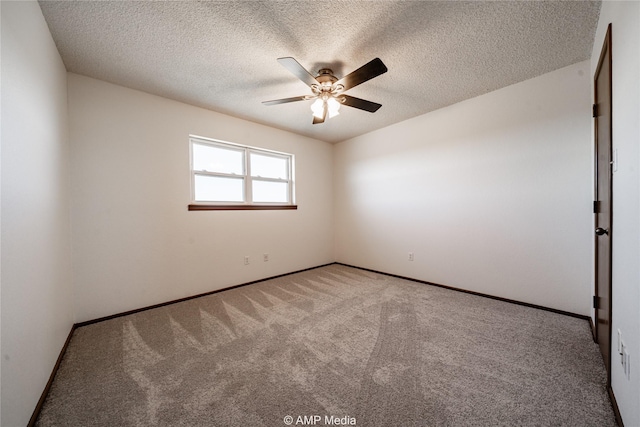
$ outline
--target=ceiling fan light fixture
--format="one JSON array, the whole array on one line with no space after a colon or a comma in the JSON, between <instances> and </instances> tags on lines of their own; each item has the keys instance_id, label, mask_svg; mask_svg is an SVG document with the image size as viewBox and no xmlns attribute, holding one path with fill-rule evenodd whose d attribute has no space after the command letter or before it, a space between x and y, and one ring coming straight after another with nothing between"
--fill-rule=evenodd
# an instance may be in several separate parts
<instances>
[{"instance_id":1,"label":"ceiling fan light fixture","mask_svg":"<svg viewBox=\"0 0 640 427\"><path fill-rule=\"evenodd\" d=\"M324 112L324 103L323 99L319 98L318 98L312 103L311 107L312 113L313 111L313 116L319 119L322 119Z\"/></svg>"},{"instance_id":2,"label":"ceiling fan light fixture","mask_svg":"<svg viewBox=\"0 0 640 427\"><path fill-rule=\"evenodd\" d=\"M338 100L333 97L329 97L327 101L329 119L336 116L339 115L340 103Z\"/></svg>"}]
</instances>

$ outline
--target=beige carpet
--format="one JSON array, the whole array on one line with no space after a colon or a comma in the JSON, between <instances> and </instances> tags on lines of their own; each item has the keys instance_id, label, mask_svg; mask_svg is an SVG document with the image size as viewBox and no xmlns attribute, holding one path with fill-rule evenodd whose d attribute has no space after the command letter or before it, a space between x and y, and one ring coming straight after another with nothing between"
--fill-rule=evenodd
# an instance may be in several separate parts
<instances>
[{"instance_id":1,"label":"beige carpet","mask_svg":"<svg viewBox=\"0 0 640 427\"><path fill-rule=\"evenodd\" d=\"M391 426L615 426L615 420L605 389L605 373L598 347L592 341L587 321L334 264L87 326L76 329L39 418L38 426L255 426L328 425Z\"/></svg>"}]
</instances>

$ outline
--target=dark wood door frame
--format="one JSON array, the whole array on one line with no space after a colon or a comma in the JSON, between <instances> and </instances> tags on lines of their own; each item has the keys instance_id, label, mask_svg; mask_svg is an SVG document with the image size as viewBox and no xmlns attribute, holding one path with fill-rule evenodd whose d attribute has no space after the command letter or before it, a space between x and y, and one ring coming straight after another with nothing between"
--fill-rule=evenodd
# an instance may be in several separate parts
<instances>
[{"instance_id":1,"label":"dark wood door frame","mask_svg":"<svg viewBox=\"0 0 640 427\"><path fill-rule=\"evenodd\" d=\"M595 296L594 300L595 316L595 338L600 347L607 371L607 388L611 386L612 297L612 276L611 272L612 262L612 191L612 71L611 42L611 24L608 25L601 53L594 77L594 105L595 185L594 221L596 230L595 241Z\"/></svg>"}]
</instances>

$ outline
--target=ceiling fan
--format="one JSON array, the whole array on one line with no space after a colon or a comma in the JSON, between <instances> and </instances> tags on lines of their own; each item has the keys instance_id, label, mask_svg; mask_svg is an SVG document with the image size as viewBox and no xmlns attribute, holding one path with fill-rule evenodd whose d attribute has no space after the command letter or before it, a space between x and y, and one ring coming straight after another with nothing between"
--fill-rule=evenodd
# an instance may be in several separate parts
<instances>
[{"instance_id":1,"label":"ceiling fan","mask_svg":"<svg viewBox=\"0 0 640 427\"><path fill-rule=\"evenodd\" d=\"M313 113L313 124L323 123L327 117L331 118L339 114L339 109L342 104L373 113L380 108L381 104L343 94L348 90L386 72L387 68L380 59L376 58L354 71L340 79L334 76L332 70L327 68L320 69L315 77L310 73L292 57L277 58L278 62L311 88L312 94L263 102L264 105L274 105L298 101L316 99L311 106Z\"/></svg>"}]
</instances>

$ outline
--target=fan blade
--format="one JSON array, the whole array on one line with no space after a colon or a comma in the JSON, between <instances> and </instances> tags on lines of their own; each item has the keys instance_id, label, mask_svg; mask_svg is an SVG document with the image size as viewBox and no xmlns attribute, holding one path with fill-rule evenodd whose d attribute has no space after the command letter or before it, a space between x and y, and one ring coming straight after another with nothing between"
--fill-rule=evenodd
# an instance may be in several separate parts
<instances>
[{"instance_id":1,"label":"fan blade","mask_svg":"<svg viewBox=\"0 0 640 427\"><path fill-rule=\"evenodd\" d=\"M343 104L361 110L367 111L371 113L375 113L383 105L376 102L367 101L366 99L357 98L354 96L344 95L340 95L341 98L345 98Z\"/></svg>"},{"instance_id":2,"label":"fan blade","mask_svg":"<svg viewBox=\"0 0 640 427\"><path fill-rule=\"evenodd\" d=\"M384 63L378 58L376 58L336 82L335 84L344 86L343 92L384 73L388 70Z\"/></svg>"},{"instance_id":3,"label":"fan blade","mask_svg":"<svg viewBox=\"0 0 640 427\"><path fill-rule=\"evenodd\" d=\"M262 104L269 106L271 105L275 105L292 102L307 100L308 98L305 96L297 96L299 97L295 97L280 99L267 101L263 101Z\"/></svg>"},{"instance_id":4,"label":"fan blade","mask_svg":"<svg viewBox=\"0 0 640 427\"><path fill-rule=\"evenodd\" d=\"M328 109L327 103L325 101L324 105L322 118L319 118L314 115L313 118L313 124L319 124L324 123L325 120L327 115Z\"/></svg>"},{"instance_id":5,"label":"fan blade","mask_svg":"<svg viewBox=\"0 0 640 427\"><path fill-rule=\"evenodd\" d=\"M381 106L380 104L362 99L347 95L341 95L344 99L343 104L352 107L373 113L377 111Z\"/></svg>"},{"instance_id":6,"label":"fan blade","mask_svg":"<svg viewBox=\"0 0 640 427\"><path fill-rule=\"evenodd\" d=\"M311 87L313 85L317 85L318 83L314 76L312 75L293 58L291 57L284 57L282 58L278 58L277 61L288 70L306 84Z\"/></svg>"}]
</instances>

